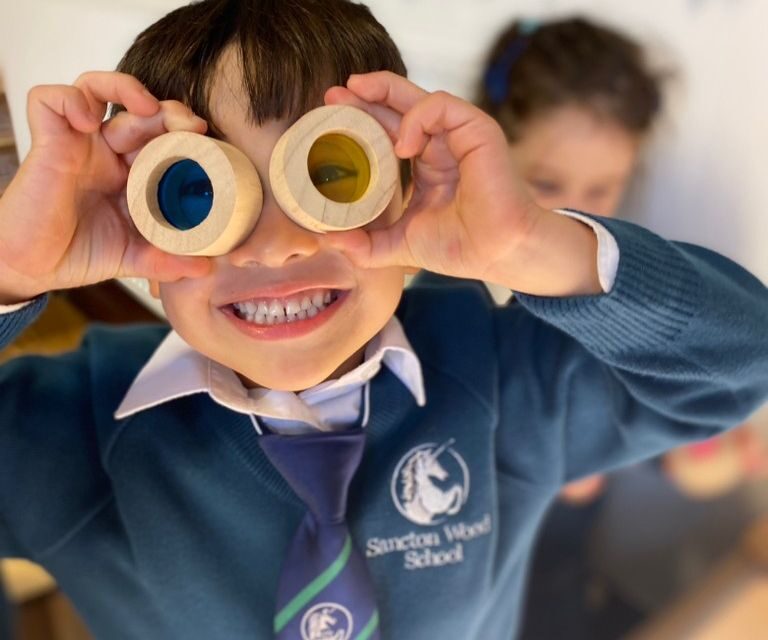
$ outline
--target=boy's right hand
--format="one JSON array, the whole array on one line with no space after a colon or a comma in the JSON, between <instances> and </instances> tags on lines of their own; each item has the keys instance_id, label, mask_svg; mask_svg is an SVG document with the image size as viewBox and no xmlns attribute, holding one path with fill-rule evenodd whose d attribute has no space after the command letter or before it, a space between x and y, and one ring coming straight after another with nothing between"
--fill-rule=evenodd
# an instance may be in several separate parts
<instances>
[{"instance_id":1,"label":"boy's right hand","mask_svg":"<svg viewBox=\"0 0 768 640\"><path fill-rule=\"evenodd\" d=\"M130 164L144 144L167 131L182 130L204 133L207 124L177 101L157 101L133 76L114 72L91 72L83 75L71 86L37 86L28 95L28 116L32 139L31 149L0 201L0 305L23 301L48 291L83 286L116 277L141 277L164 281L205 275L211 267L208 258L176 256L162 252L141 237L131 223L124 194ZM102 122L108 102L121 104L127 109L108 122Z\"/></svg>"}]
</instances>

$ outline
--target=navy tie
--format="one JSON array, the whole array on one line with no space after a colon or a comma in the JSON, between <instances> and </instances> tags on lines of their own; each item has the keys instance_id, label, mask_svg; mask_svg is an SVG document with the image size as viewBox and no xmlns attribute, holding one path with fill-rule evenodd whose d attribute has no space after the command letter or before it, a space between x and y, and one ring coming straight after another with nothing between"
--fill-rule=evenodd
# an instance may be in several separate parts
<instances>
[{"instance_id":1,"label":"navy tie","mask_svg":"<svg viewBox=\"0 0 768 640\"><path fill-rule=\"evenodd\" d=\"M348 488L362 457L364 442L364 430L357 428L339 432L289 436L270 434L260 436L259 441L266 455L305 504L308 509L293 539L283 564L278 590L274 628L276 640L361 640L380 639L379 620L372 581L364 558L352 542L345 518Z\"/></svg>"}]
</instances>

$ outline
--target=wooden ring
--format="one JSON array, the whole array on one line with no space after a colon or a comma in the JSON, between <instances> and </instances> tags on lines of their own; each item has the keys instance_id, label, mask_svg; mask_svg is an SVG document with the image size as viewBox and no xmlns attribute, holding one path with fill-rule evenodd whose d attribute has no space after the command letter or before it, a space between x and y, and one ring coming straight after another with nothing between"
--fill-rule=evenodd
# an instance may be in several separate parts
<instances>
[{"instance_id":1,"label":"wooden ring","mask_svg":"<svg viewBox=\"0 0 768 640\"><path fill-rule=\"evenodd\" d=\"M303 116L282 135L272 152L269 174L272 191L282 210L297 223L313 232L339 231L363 226L377 217L391 202L399 183L399 164L389 137L383 127L369 114L357 108L345 105L331 105L314 109ZM350 202L339 202L323 195L313 183L308 164L311 150L317 141L332 134L348 137L365 153L370 170L370 177L364 193Z\"/></svg>"},{"instance_id":2,"label":"wooden ring","mask_svg":"<svg viewBox=\"0 0 768 640\"><path fill-rule=\"evenodd\" d=\"M215 256L225 254L243 241L250 234L261 212L263 197L261 184L257 172L248 158L234 146L202 135L189 132L170 132L155 138L145 146L136 158L130 170L126 190L129 212L138 231L152 244L171 254ZM160 207L158 192L161 180L174 164L186 159L195 161L204 170L213 186L213 201L210 211L200 224L184 231L170 224Z\"/></svg>"}]
</instances>

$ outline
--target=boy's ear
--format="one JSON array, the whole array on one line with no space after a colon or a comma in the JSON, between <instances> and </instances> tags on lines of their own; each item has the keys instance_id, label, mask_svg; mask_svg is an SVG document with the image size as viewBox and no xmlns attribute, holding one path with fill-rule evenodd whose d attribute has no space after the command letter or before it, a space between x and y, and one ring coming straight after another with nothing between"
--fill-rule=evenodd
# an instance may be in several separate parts
<instances>
[{"instance_id":1,"label":"boy's ear","mask_svg":"<svg viewBox=\"0 0 768 640\"><path fill-rule=\"evenodd\" d=\"M154 280L148 280L149 294L154 298L159 300L160 298L159 286L159 282Z\"/></svg>"}]
</instances>

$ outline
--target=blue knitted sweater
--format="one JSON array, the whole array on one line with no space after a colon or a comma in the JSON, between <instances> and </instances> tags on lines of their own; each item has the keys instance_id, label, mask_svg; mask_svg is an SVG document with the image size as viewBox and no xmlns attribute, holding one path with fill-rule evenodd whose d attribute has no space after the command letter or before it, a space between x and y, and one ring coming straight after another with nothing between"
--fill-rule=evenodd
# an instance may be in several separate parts
<instances>
[{"instance_id":1,"label":"blue knitted sweater","mask_svg":"<svg viewBox=\"0 0 768 640\"><path fill-rule=\"evenodd\" d=\"M638 460L739 423L768 397L768 291L758 280L724 257L698 247L666 241L630 223L600 219L617 240L622 257L611 294L563 299L518 296L512 305L496 309L480 284L425 275L406 291L397 313L423 367L428 405L420 408L399 380L384 368L371 383L367 450L350 492L349 521L354 539L367 558L377 588L383 639L493 640L514 638L531 544L543 511L564 481ZM182 398L117 421L112 415L137 373L168 331L164 326L113 328L94 326L78 351L57 357L21 357L0 368L0 556L25 556L47 567L68 594L98 639L111 640L249 640L270 638L276 586L283 554L305 510L296 496L267 461L249 418L216 405L205 393ZM0 339L7 344L44 305L42 301L0 319Z\"/></svg>"}]
</instances>

